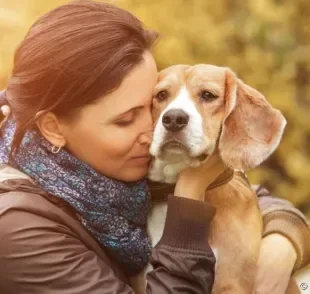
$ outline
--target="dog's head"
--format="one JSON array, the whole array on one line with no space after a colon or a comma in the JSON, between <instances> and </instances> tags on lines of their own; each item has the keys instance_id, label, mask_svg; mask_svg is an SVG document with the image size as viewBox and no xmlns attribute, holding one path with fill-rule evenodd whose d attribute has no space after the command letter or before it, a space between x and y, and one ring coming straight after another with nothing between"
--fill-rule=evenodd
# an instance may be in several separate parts
<instances>
[{"instance_id":1,"label":"dog's head","mask_svg":"<svg viewBox=\"0 0 310 294\"><path fill-rule=\"evenodd\" d=\"M255 167L265 160L275 149L279 143L286 124L286 121L281 113L270 105L262 94L244 83L228 68L202 64L193 66L181 65L169 67L159 73L159 80L154 90L153 107L153 116L155 123L154 137L151 147L151 152L154 157L164 160L170 160L185 155L193 160L204 159L218 148L222 159L229 167L244 169Z\"/></svg>"}]
</instances>

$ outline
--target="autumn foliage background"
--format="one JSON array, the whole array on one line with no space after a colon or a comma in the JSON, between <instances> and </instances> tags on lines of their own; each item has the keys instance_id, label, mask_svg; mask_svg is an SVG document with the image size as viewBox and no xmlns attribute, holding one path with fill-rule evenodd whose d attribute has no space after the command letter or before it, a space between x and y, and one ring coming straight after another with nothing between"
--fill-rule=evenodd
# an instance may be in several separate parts
<instances>
[{"instance_id":1,"label":"autumn foliage background","mask_svg":"<svg viewBox=\"0 0 310 294\"><path fill-rule=\"evenodd\" d=\"M275 154L260 167L249 173L251 182L265 184L274 194L288 199L310 217L310 0L215 0L121 0L112 2L129 10L138 16L148 26L161 32L162 37L155 50L155 55L160 69L178 63L209 63L231 67L243 80L263 93L273 105L283 112L288 122L282 142ZM70 1L62 0L0 0L0 89L5 87L11 71L14 51L28 29L38 16L55 7Z\"/></svg>"}]
</instances>

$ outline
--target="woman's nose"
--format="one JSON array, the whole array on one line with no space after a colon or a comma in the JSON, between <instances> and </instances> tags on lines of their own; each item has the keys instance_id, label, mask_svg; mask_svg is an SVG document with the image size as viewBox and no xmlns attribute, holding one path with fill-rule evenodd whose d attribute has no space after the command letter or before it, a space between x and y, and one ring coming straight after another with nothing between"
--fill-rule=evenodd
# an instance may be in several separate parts
<instances>
[{"instance_id":1,"label":"woman's nose","mask_svg":"<svg viewBox=\"0 0 310 294\"><path fill-rule=\"evenodd\" d=\"M150 130L145 132L140 135L138 141L141 145L150 146L152 141L153 134L153 130Z\"/></svg>"}]
</instances>

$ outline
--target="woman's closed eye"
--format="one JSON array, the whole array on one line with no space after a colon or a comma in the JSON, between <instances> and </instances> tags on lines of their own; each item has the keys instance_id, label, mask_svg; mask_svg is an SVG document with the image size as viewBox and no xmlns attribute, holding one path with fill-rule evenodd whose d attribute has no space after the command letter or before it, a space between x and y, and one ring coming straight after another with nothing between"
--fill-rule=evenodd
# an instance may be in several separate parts
<instances>
[{"instance_id":1,"label":"woman's closed eye","mask_svg":"<svg viewBox=\"0 0 310 294\"><path fill-rule=\"evenodd\" d=\"M119 126L123 127L128 126L134 123L135 119L135 118L133 115L131 118L121 119L115 122L116 125Z\"/></svg>"},{"instance_id":2,"label":"woman's closed eye","mask_svg":"<svg viewBox=\"0 0 310 294\"><path fill-rule=\"evenodd\" d=\"M137 113L135 112L131 112L133 113L129 113L119 118L114 122L115 124L116 125L121 127L125 127L130 125L134 123L136 118Z\"/></svg>"},{"instance_id":3,"label":"woman's closed eye","mask_svg":"<svg viewBox=\"0 0 310 294\"><path fill-rule=\"evenodd\" d=\"M148 119L148 117L151 117L151 105L147 106L149 107L142 106L136 107L130 111L127 112L121 115L116 119L115 119L113 123L118 126L121 127L125 127L133 125L135 122L143 120L147 123Z\"/></svg>"}]
</instances>

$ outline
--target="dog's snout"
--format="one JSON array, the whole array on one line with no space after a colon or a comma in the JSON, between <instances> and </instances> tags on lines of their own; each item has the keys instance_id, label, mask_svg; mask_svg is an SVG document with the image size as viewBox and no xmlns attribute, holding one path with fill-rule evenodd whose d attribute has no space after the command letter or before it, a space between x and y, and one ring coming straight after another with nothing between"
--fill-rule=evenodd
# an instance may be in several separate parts
<instances>
[{"instance_id":1,"label":"dog's snout","mask_svg":"<svg viewBox=\"0 0 310 294\"><path fill-rule=\"evenodd\" d=\"M183 110L179 109L171 109L165 113L162 119L162 122L165 128L169 131L170 131L174 132L182 130L188 123L189 119L189 115L184 112Z\"/></svg>"}]
</instances>

